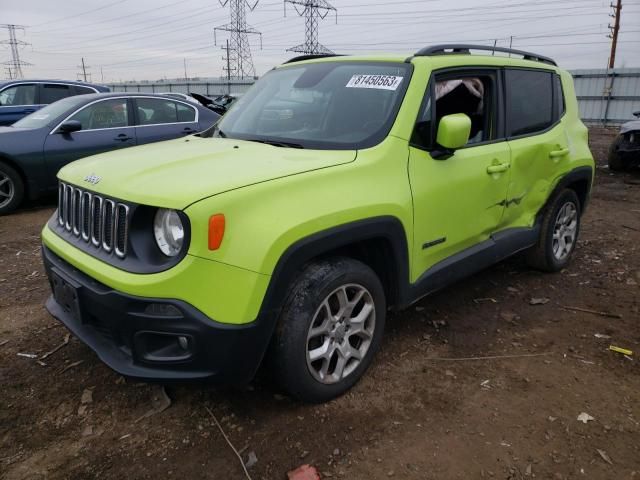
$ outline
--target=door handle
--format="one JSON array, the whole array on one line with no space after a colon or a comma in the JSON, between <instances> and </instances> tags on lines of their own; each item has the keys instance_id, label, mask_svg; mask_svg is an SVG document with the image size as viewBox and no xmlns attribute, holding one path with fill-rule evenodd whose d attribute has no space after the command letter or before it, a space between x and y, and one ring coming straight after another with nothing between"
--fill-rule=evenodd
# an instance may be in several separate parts
<instances>
[{"instance_id":1,"label":"door handle","mask_svg":"<svg viewBox=\"0 0 640 480\"><path fill-rule=\"evenodd\" d=\"M124 142L133 139L133 137L131 137L126 134L119 134L118 136L113 139L115 140Z\"/></svg>"},{"instance_id":2,"label":"door handle","mask_svg":"<svg viewBox=\"0 0 640 480\"><path fill-rule=\"evenodd\" d=\"M554 158L558 158L566 155L570 152L569 148L563 148L563 149L551 151L549 153L549 157L553 159Z\"/></svg>"},{"instance_id":3,"label":"door handle","mask_svg":"<svg viewBox=\"0 0 640 480\"><path fill-rule=\"evenodd\" d=\"M189 127L187 127L183 129L182 133L185 134L189 134L194 133L197 131Z\"/></svg>"},{"instance_id":4,"label":"door handle","mask_svg":"<svg viewBox=\"0 0 640 480\"><path fill-rule=\"evenodd\" d=\"M501 164L496 164L488 166L486 170L489 174L499 173L507 171L510 167L510 163L503 163Z\"/></svg>"}]
</instances>

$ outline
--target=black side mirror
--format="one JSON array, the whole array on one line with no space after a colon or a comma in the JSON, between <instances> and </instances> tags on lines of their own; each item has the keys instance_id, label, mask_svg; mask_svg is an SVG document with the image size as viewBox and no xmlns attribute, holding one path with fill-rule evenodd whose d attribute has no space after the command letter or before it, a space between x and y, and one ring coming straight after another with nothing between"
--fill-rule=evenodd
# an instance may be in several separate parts
<instances>
[{"instance_id":1,"label":"black side mirror","mask_svg":"<svg viewBox=\"0 0 640 480\"><path fill-rule=\"evenodd\" d=\"M62 124L58 129L58 133L70 133L82 130L82 123L76 120L71 120Z\"/></svg>"},{"instance_id":2,"label":"black side mirror","mask_svg":"<svg viewBox=\"0 0 640 480\"><path fill-rule=\"evenodd\" d=\"M638 111L633 112L633 115L638 118L640 118L640 110Z\"/></svg>"}]
</instances>

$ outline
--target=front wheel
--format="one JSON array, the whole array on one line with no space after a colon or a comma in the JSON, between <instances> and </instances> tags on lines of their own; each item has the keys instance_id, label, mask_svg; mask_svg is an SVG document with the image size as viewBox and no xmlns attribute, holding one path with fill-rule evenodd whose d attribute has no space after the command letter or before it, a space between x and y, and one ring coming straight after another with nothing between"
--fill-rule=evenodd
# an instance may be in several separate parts
<instances>
[{"instance_id":1,"label":"front wheel","mask_svg":"<svg viewBox=\"0 0 640 480\"><path fill-rule=\"evenodd\" d=\"M359 380L367 369L380 345L385 323L386 303L383 287L375 272L366 265L356 260L345 258L336 258L311 264L302 273L292 287L280 317L273 344L272 356L274 373L285 390L301 400L311 402L324 402L343 394Z\"/></svg>"},{"instance_id":2,"label":"front wheel","mask_svg":"<svg viewBox=\"0 0 640 480\"><path fill-rule=\"evenodd\" d=\"M16 170L4 162L0 161L0 215L8 214L16 209L20 204L24 196L24 185L22 179Z\"/></svg>"},{"instance_id":3,"label":"front wheel","mask_svg":"<svg viewBox=\"0 0 640 480\"><path fill-rule=\"evenodd\" d=\"M619 149L624 140L622 134L616 138L612 144L609 149L608 156L608 165L610 170L615 171L621 171L625 170L626 166L620 154Z\"/></svg>"},{"instance_id":4,"label":"front wheel","mask_svg":"<svg viewBox=\"0 0 640 480\"><path fill-rule=\"evenodd\" d=\"M581 210L580 202L574 190L566 189L559 193L544 214L542 221L540 236L537 244L527 252L527 260L529 265L540 270L551 272L559 271L568 264L575 248L580 228Z\"/></svg>"}]
</instances>

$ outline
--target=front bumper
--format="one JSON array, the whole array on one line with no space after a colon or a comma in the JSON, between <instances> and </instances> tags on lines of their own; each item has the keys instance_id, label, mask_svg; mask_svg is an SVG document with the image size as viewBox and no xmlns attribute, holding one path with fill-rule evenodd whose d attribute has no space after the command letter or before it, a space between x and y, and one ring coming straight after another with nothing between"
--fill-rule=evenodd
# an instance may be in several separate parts
<instances>
[{"instance_id":1,"label":"front bumper","mask_svg":"<svg viewBox=\"0 0 640 480\"><path fill-rule=\"evenodd\" d=\"M131 296L112 289L81 272L43 245L44 265L54 294L46 302L47 310L81 340L94 350L101 360L114 370L125 376L148 381L172 382L205 379L224 384L245 384L252 379L262 359L272 332L272 323L259 319L249 324L233 325L216 322L184 301Z\"/></svg>"}]
</instances>

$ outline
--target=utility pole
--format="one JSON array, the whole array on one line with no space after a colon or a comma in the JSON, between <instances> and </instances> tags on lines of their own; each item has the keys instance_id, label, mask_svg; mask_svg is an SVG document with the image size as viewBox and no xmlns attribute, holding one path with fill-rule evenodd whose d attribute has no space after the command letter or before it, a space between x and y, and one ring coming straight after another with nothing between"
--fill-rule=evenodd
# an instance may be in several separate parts
<instances>
[{"instance_id":1,"label":"utility pole","mask_svg":"<svg viewBox=\"0 0 640 480\"><path fill-rule=\"evenodd\" d=\"M186 62L186 58L183 58L184 66L184 76L186 82L188 80L187 69Z\"/></svg>"},{"instance_id":2,"label":"utility pole","mask_svg":"<svg viewBox=\"0 0 640 480\"><path fill-rule=\"evenodd\" d=\"M331 11L336 12L336 24L337 22L337 9L325 0L284 0L284 14L286 18L286 3L292 4L298 15L305 17L305 39L304 43L287 49L287 51L302 53L307 55L326 54L332 54L335 53L323 45L319 43L318 34L319 29L318 24L319 20L323 20Z\"/></svg>"},{"instance_id":3,"label":"utility pole","mask_svg":"<svg viewBox=\"0 0 640 480\"><path fill-rule=\"evenodd\" d=\"M604 100L606 99L602 116L603 125L606 126L608 122L609 109L613 92L615 77L614 66L615 68L615 60L620 23L621 16L622 2L621 0L617 0L615 7L612 2L610 5L614 12L610 16L615 19L613 26L609 25L610 32L607 36L612 39L610 55L608 65L608 76L603 93Z\"/></svg>"},{"instance_id":4,"label":"utility pole","mask_svg":"<svg viewBox=\"0 0 640 480\"><path fill-rule=\"evenodd\" d=\"M83 77L84 81L87 82L87 77L91 75L90 72L88 75L87 70L87 69L92 68L85 64L84 57L82 57L81 65L78 66L78 68L81 68L82 72L77 75Z\"/></svg>"},{"instance_id":5,"label":"utility pole","mask_svg":"<svg viewBox=\"0 0 640 480\"><path fill-rule=\"evenodd\" d=\"M608 37L612 39L611 47L611 51L609 59L609 64L608 68L613 69L615 65L615 60L620 23L621 16L622 2L621 0L617 0L616 7L612 3L611 6L615 13L609 15L615 19L613 26L609 25L611 32Z\"/></svg>"},{"instance_id":6,"label":"utility pole","mask_svg":"<svg viewBox=\"0 0 640 480\"><path fill-rule=\"evenodd\" d=\"M233 78L242 79L248 77L255 78L255 70L248 38L249 35L259 35L262 49L262 34L254 28L248 25L246 20L247 8L251 11L255 9L259 1L257 0L252 4L247 0L218 0L224 8L228 3L230 7L230 22L224 25L214 28L214 45L217 45L216 32L221 31L228 32L230 37L230 49L228 49L228 61L230 66L227 70L228 74L233 70Z\"/></svg>"},{"instance_id":7,"label":"utility pole","mask_svg":"<svg viewBox=\"0 0 640 480\"><path fill-rule=\"evenodd\" d=\"M16 36L16 30L21 30L24 32L25 27L20 25L8 24L0 24L0 28L7 29L9 34L9 40L1 41L0 44L6 44L10 45L12 60L1 63L8 66L10 78L18 79L23 77L22 67L31 65L31 64L20 59L19 51L19 47L30 45L22 40L18 40Z\"/></svg>"}]
</instances>

